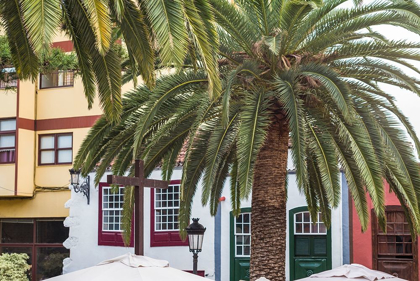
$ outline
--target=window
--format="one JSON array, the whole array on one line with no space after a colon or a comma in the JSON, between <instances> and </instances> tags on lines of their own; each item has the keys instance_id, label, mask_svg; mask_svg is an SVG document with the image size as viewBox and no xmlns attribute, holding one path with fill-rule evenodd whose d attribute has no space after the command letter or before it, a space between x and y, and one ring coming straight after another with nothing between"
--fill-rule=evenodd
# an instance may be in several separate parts
<instances>
[{"instance_id":1,"label":"window","mask_svg":"<svg viewBox=\"0 0 420 281\"><path fill-rule=\"evenodd\" d=\"M124 187L118 187L115 191L109 186L105 183L101 183L99 186L99 203L98 236L98 245L115 246L124 246L123 238L122 237L123 233L122 224L122 213L124 198ZM133 237L134 231L132 231L131 236L131 241L130 246L133 246Z\"/></svg>"},{"instance_id":2,"label":"window","mask_svg":"<svg viewBox=\"0 0 420 281\"><path fill-rule=\"evenodd\" d=\"M295 214L295 220L294 228L295 226L294 233L297 235L304 235L311 234L315 235L317 234L322 235L326 235L327 233L327 229L323 222L321 220L321 213L318 213L318 221L315 223L313 223L312 219L309 212L305 211L307 212L300 212Z\"/></svg>"},{"instance_id":3,"label":"window","mask_svg":"<svg viewBox=\"0 0 420 281\"><path fill-rule=\"evenodd\" d=\"M30 257L27 262L31 265L31 269L28 275L29 280L35 281L42 280L62 274L63 260L69 256L69 250L63 247L62 243L68 238L69 233L69 229L63 226L63 219L0 219L0 254L5 253L26 253Z\"/></svg>"},{"instance_id":4,"label":"window","mask_svg":"<svg viewBox=\"0 0 420 281\"><path fill-rule=\"evenodd\" d=\"M403 211L397 211L393 212L386 212L387 217L386 232L385 234L379 226L378 229L378 236L377 240L378 246L378 256L383 256L385 257L390 256L398 258L405 257L412 258L413 254L413 244L410 229L410 227Z\"/></svg>"},{"instance_id":5,"label":"window","mask_svg":"<svg viewBox=\"0 0 420 281\"><path fill-rule=\"evenodd\" d=\"M372 209L372 254L373 260L372 265L373 269L385 272L406 280L418 280L418 245L417 241L412 239L410 228L404 209L400 206L386 206L386 232L383 232Z\"/></svg>"},{"instance_id":6,"label":"window","mask_svg":"<svg viewBox=\"0 0 420 281\"><path fill-rule=\"evenodd\" d=\"M250 257L251 249L251 213L242 213L237 217L236 217L234 222L235 228L235 233L234 231L235 239L235 257Z\"/></svg>"},{"instance_id":7,"label":"window","mask_svg":"<svg viewBox=\"0 0 420 281\"><path fill-rule=\"evenodd\" d=\"M4 119L0 121L0 164L7 163L15 163L15 149L16 119Z\"/></svg>"},{"instance_id":8,"label":"window","mask_svg":"<svg viewBox=\"0 0 420 281\"><path fill-rule=\"evenodd\" d=\"M69 164L73 163L72 162L72 145L73 140L71 132L66 134L39 135L39 165Z\"/></svg>"},{"instance_id":9,"label":"window","mask_svg":"<svg viewBox=\"0 0 420 281\"><path fill-rule=\"evenodd\" d=\"M122 213L124 198L124 187L119 187L117 192L113 193L111 187L103 187L102 194L102 227L102 231L122 231L121 222Z\"/></svg>"},{"instance_id":10,"label":"window","mask_svg":"<svg viewBox=\"0 0 420 281\"><path fill-rule=\"evenodd\" d=\"M179 206L180 200L179 201L180 191L180 185L171 185L166 189L155 189L155 231L179 230L178 219Z\"/></svg>"},{"instance_id":11,"label":"window","mask_svg":"<svg viewBox=\"0 0 420 281\"><path fill-rule=\"evenodd\" d=\"M179 235L179 222L178 218L180 199L180 180L172 181L167 189L152 189L151 192L151 225L151 246L188 246L188 241L182 241Z\"/></svg>"},{"instance_id":12,"label":"window","mask_svg":"<svg viewBox=\"0 0 420 281\"><path fill-rule=\"evenodd\" d=\"M68 87L73 86L74 80L74 71L70 70L58 70L58 71L47 74L41 74L40 85L40 89L52 88L61 87Z\"/></svg>"}]
</instances>

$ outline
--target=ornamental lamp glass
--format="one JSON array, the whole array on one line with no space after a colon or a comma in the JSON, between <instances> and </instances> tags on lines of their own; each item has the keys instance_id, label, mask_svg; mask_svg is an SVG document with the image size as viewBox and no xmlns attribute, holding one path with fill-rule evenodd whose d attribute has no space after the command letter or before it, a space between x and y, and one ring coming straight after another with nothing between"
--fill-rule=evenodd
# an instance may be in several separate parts
<instances>
[{"instance_id":1,"label":"ornamental lamp glass","mask_svg":"<svg viewBox=\"0 0 420 281\"><path fill-rule=\"evenodd\" d=\"M73 186L77 186L79 185L80 171L81 170L76 170L72 168L72 169L69 170L71 177L71 185Z\"/></svg>"},{"instance_id":2,"label":"ornamental lamp glass","mask_svg":"<svg viewBox=\"0 0 420 281\"><path fill-rule=\"evenodd\" d=\"M200 220L197 218L193 218L193 223L190 224L186 229L187 234L188 236L189 248L190 252L196 253L201 252L202 248L204 234L206 230L206 228L198 222Z\"/></svg>"}]
</instances>

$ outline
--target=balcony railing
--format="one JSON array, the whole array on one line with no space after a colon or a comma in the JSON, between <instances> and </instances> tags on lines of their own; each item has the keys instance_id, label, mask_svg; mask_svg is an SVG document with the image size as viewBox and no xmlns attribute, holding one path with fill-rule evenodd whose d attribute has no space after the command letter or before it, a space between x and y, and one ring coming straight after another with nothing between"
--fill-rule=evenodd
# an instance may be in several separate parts
<instances>
[{"instance_id":1,"label":"balcony railing","mask_svg":"<svg viewBox=\"0 0 420 281\"><path fill-rule=\"evenodd\" d=\"M16 73L14 73L14 68L5 68L1 71L3 72L1 76L0 83L0 89L4 89L17 87L18 80L17 79Z\"/></svg>"},{"instance_id":2,"label":"balcony railing","mask_svg":"<svg viewBox=\"0 0 420 281\"><path fill-rule=\"evenodd\" d=\"M60 70L58 71L46 74L41 74L40 85L40 89L54 88L61 87L69 87L73 86L74 82L74 71L70 70L64 71L65 70Z\"/></svg>"},{"instance_id":3,"label":"balcony railing","mask_svg":"<svg viewBox=\"0 0 420 281\"><path fill-rule=\"evenodd\" d=\"M17 87L17 81L16 79L14 80L4 81L0 80L0 89L12 88Z\"/></svg>"}]
</instances>

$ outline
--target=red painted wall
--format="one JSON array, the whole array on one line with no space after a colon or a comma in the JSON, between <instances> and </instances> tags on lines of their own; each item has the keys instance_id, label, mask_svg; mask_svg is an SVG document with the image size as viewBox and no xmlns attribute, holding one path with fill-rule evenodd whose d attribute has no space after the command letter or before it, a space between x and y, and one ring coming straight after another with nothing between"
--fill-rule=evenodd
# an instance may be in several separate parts
<instances>
[{"instance_id":1,"label":"red painted wall","mask_svg":"<svg viewBox=\"0 0 420 281\"><path fill-rule=\"evenodd\" d=\"M353 263L361 264L369 268L373 268L372 261L372 237L371 220L369 220L368 228L363 234L361 230L361 225L354 207L354 203L352 200L352 244L352 253L353 257L352 262ZM389 192L389 185L385 181L385 203L387 206L396 205L400 205L398 198L396 197L394 193ZM368 197L368 206L370 210L374 207L373 206L369 196ZM420 272L420 265L419 267L419 274ZM420 248L419 253L420 255Z\"/></svg>"}]
</instances>

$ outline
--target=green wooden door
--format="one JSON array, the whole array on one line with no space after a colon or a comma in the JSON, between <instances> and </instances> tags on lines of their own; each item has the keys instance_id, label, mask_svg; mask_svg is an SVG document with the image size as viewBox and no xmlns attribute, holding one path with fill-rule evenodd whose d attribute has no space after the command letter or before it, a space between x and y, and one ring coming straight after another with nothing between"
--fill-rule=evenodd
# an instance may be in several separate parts
<instances>
[{"instance_id":1,"label":"green wooden door","mask_svg":"<svg viewBox=\"0 0 420 281\"><path fill-rule=\"evenodd\" d=\"M230 231L231 235L230 240L230 281L237 281L242 280L249 281L249 265L250 261L251 241L251 208L242 208L241 211L241 215L235 218L231 212L231 226Z\"/></svg>"},{"instance_id":2,"label":"green wooden door","mask_svg":"<svg viewBox=\"0 0 420 281\"><path fill-rule=\"evenodd\" d=\"M331 236L330 232L320 220L320 213L319 215L318 222L312 223L311 217L306 207L301 207L290 210L289 217L290 261L290 279L291 281L307 277L315 273L321 272L326 270L331 269Z\"/></svg>"}]
</instances>

